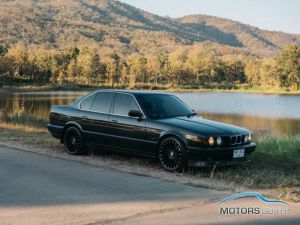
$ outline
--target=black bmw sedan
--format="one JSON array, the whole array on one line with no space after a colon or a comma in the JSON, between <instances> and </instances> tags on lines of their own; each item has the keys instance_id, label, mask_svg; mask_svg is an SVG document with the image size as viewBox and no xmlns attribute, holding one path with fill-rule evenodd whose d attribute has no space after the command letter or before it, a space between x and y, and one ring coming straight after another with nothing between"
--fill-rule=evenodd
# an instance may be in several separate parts
<instances>
[{"instance_id":1,"label":"black bmw sedan","mask_svg":"<svg viewBox=\"0 0 300 225\"><path fill-rule=\"evenodd\" d=\"M56 138L60 139L68 153L74 155L83 154L89 145L94 145L111 150L136 154L149 157L156 157L164 169L170 171L179 171L189 166L202 167L238 164L248 162L250 154L255 150L256 144L252 142L252 135L249 130L231 125L204 119L199 116L176 96L166 93L146 92L122 90L101 90L89 94L77 100L70 105L52 106L50 116L50 122L47 127L51 134Z\"/></svg>"}]
</instances>

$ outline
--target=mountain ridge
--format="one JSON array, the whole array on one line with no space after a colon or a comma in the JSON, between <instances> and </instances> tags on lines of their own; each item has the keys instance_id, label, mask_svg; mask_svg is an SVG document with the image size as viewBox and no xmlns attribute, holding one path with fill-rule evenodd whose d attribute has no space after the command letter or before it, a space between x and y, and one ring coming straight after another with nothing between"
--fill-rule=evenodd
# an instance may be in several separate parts
<instances>
[{"instance_id":1,"label":"mountain ridge","mask_svg":"<svg viewBox=\"0 0 300 225\"><path fill-rule=\"evenodd\" d=\"M259 30L267 32L282 33L289 35L294 35L299 36L300 34L300 33L284 32L286 31L277 30L273 30L265 28L261 28L255 25L246 23L244 22L232 19L218 16L211 15L203 13L198 13L193 14L190 14L182 16L176 17L166 17L173 19L178 20L182 19L186 17L195 17L200 16L205 17L209 17L226 21L231 22L232 22L243 25L250 27L259 29Z\"/></svg>"}]
</instances>

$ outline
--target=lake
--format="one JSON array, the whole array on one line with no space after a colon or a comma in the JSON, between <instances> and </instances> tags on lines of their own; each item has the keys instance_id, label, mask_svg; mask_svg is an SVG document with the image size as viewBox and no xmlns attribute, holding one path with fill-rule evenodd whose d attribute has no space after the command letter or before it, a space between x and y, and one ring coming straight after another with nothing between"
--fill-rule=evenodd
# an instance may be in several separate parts
<instances>
[{"instance_id":1,"label":"lake","mask_svg":"<svg viewBox=\"0 0 300 225\"><path fill-rule=\"evenodd\" d=\"M199 93L174 93L192 108L201 116L205 118L241 126L249 129L253 131L255 135L259 138L267 136L282 137L300 136L300 96L294 95L259 94L249 93L227 93L205 92ZM2 112L8 113L16 117L27 117L31 119L38 120L47 121L49 116L49 112L51 105L57 105L68 104L88 92L52 91L49 92L0 93L0 108Z\"/></svg>"}]
</instances>

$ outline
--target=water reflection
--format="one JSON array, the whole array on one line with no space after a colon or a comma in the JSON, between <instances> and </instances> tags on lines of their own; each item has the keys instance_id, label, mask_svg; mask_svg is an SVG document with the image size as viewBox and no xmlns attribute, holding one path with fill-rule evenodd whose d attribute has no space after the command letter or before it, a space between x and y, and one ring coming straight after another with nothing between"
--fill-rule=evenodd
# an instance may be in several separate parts
<instances>
[{"instance_id":1,"label":"water reflection","mask_svg":"<svg viewBox=\"0 0 300 225\"><path fill-rule=\"evenodd\" d=\"M272 136L279 137L300 135L300 96L282 96L243 94L239 93L235 95L237 93L179 93L178 96L198 112L201 116L205 118L232 124L239 126L245 127L253 131L258 137L265 136ZM41 92L37 93L28 93L0 94L0 107L1 113L8 114L14 118L24 117L33 120L47 122L49 115L49 111L52 105L62 105L71 103L82 95L87 94L84 92ZM272 104L272 113L270 113L270 101ZM253 109L249 110L250 105ZM245 104L250 101L252 103Z\"/></svg>"},{"instance_id":2,"label":"water reflection","mask_svg":"<svg viewBox=\"0 0 300 225\"><path fill-rule=\"evenodd\" d=\"M232 114L209 114L200 112L199 115L206 119L209 119L240 126L250 129L254 133L256 138L261 138L273 136L276 137L289 137L296 136L300 134L300 120L293 119L269 118L258 117L252 116Z\"/></svg>"},{"instance_id":3,"label":"water reflection","mask_svg":"<svg viewBox=\"0 0 300 225\"><path fill-rule=\"evenodd\" d=\"M213 114L217 113L222 114L236 114L254 116L258 117L273 118L287 118L300 120L300 96L298 95L293 96L291 95L266 94L248 93L219 93L211 92L209 93L181 93L175 94L179 97L192 107L195 110L200 112Z\"/></svg>"},{"instance_id":4,"label":"water reflection","mask_svg":"<svg viewBox=\"0 0 300 225\"><path fill-rule=\"evenodd\" d=\"M49 112L52 105L62 105L71 103L85 93L59 93L52 92L48 93L35 93L33 94L25 93L5 94L0 96L0 109L6 113L18 117L22 115L29 118L34 118L38 120L42 120L47 121L49 117Z\"/></svg>"}]
</instances>

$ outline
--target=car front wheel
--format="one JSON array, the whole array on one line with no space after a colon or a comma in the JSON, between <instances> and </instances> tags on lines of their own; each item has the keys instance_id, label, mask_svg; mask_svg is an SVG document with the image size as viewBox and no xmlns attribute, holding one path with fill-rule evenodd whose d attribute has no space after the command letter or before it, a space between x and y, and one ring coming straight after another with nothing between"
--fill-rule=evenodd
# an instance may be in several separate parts
<instances>
[{"instance_id":1,"label":"car front wheel","mask_svg":"<svg viewBox=\"0 0 300 225\"><path fill-rule=\"evenodd\" d=\"M173 137L169 137L161 141L158 151L158 157L159 161L163 168L167 170L168 171L173 172L178 171L176 172L181 172L186 168L186 164L185 149L182 143L177 138Z\"/></svg>"},{"instance_id":2,"label":"car front wheel","mask_svg":"<svg viewBox=\"0 0 300 225\"><path fill-rule=\"evenodd\" d=\"M83 139L81 133L78 128L74 127L70 127L65 130L63 139L64 143L64 146L67 153L73 155L79 155L84 153L85 151L85 147Z\"/></svg>"}]
</instances>

